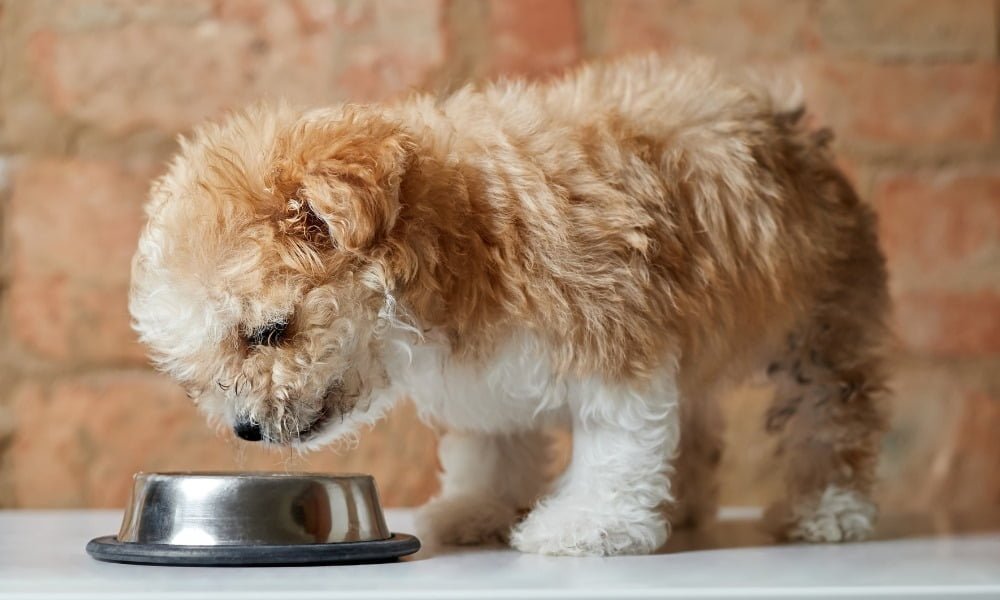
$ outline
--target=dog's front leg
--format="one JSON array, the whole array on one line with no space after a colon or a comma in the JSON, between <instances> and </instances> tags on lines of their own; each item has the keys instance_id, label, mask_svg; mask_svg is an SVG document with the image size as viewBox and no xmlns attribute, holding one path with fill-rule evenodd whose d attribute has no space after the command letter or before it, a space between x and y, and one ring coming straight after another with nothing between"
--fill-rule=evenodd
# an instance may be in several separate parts
<instances>
[{"instance_id":1,"label":"dog's front leg","mask_svg":"<svg viewBox=\"0 0 1000 600\"><path fill-rule=\"evenodd\" d=\"M666 541L667 529L662 507L671 500L669 482L670 460L676 449L679 436L678 394L672 373L649 383L630 386L589 381L581 384L571 402L573 417L573 455L571 464L554 493L542 501L513 531L510 543L520 551L562 555L596 555L641 554L654 551Z\"/></svg>"},{"instance_id":2,"label":"dog's front leg","mask_svg":"<svg viewBox=\"0 0 1000 600\"><path fill-rule=\"evenodd\" d=\"M421 536L430 544L477 544L485 542L506 542L516 518L537 500L545 483L544 473L547 465L548 439L540 432L500 434L449 432L439 441L439 453L442 470L440 495L421 508L418 515L418 529Z\"/></svg>"}]
</instances>

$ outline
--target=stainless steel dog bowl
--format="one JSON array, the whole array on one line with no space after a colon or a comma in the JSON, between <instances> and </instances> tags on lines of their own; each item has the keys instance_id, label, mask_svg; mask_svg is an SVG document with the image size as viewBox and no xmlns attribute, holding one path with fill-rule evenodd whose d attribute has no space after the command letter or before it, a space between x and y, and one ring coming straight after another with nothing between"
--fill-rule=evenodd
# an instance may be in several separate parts
<instances>
[{"instance_id":1,"label":"stainless steel dog bowl","mask_svg":"<svg viewBox=\"0 0 1000 600\"><path fill-rule=\"evenodd\" d=\"M373 478L366 475L333 475L270 473L140 473L135 476L132 494L118 535L97 538L89 543L86 551L100 560L162 564L285 564L359 562L393 559L419 550L419 542L412 536L391 533L386 525Z\"/></svg>"}]
</instances>

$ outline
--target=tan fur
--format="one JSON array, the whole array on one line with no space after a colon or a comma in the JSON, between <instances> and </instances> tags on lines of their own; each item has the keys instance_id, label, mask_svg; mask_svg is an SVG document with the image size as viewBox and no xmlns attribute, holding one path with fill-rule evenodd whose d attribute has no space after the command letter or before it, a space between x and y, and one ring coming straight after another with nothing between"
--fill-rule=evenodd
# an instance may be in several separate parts
<instances>
[{"instance_id":1,"label":"tan fur","mask_svg":"<svg viewBox=\"0 0 1000 600\"><path fill-rule=\"evenodd\" d=\"M749 77L721 72L707 61L691 59L678 66L650 57L584 68L550 84L504 83L462 90L443 99L421 94L391 105L348 105L304 113L261 106L199 130L152 193L149 227L135 264L132 313L158 361L198 396L242 383L253 389L252 417L268 427L272 441L292 443L311 419L349 412L380 380L356 365L378 363L379 313L389 293L422 328L443 332L455 356L482 362L517 329L542 340L555 375L594 376L639 387L669 360L676 360L681 395L691 406L757 367L770 365L780 391L767 428L783 435L792 506L815 503L829 484L869 493L882 418L876 402L884 384L880 358L887 304L884 263L875 238L874 215L856 197L825 146L829 136L802 128L800 106ZM205 343L180 354L176 338L158 336L144 311L157 285L186 286L222 316L206 325ZM699 427L697 407L688 409L680 467L682 491L719 461L717 418ZM289 347L247 350L246 333L282 315L292 315ZM301 365L343 361L338 394ZM328 352L333 340L350 339L350 351ZM797 519L790 508L776 517Z\"/></svg>"}]
</instances>

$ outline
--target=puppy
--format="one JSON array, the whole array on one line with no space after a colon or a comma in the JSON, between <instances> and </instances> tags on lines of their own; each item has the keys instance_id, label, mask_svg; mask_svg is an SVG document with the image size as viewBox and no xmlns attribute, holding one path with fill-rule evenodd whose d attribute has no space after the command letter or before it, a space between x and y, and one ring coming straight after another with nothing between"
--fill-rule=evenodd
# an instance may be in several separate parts
<instances>
[{"instance_id":1,"label":"puppy","mask_svg":"<svg viewBox=\"0 0 1000 600\"><path fill-rule=\"evenodd\" d=\"M584 68L546 85L511 82L461 90L443 99L421 94L395 104L338 106L304 112L260 106L197 130L153 187L133 269L130 305L135 327L159 368L175 377L204 411L246 440L310 449L344 438L379 418L398 397L411 397L423 418L441 428L442 492L422 512L423 528L444 544L503 539L524 552L571 555L652 553L666 541L668 525L696 521L715 513L713 473L721 452L717 397L724 387L761 368L775 381L776 397L763 426L778 437L787 493L769 514L784 537L810 541L858 540L870 532L876 511L870 497L883 418L886 274L873 217L832 161L826 132L810 132L801 124L802 106L754 79L725 73L707 61L643 58ZM541 429L570 423L574 434L571 466L550 488L545 481L546 441Z\"/></svg>"}]
</instances>

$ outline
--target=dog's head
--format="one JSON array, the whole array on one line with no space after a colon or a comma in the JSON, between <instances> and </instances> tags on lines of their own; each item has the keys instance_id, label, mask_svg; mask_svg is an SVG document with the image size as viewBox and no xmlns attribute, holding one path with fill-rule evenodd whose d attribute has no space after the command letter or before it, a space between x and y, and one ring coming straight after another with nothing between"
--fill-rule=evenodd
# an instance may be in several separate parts
<instances>
[{"instance_id":1,"label":"dog's head","mask_svg":"<svg viewBox=\"0 0 1000 600\"><path fill-rule=\"evenodd\" d=\"M158 367L174 376L208 414L245 439L308 447L330 441L379 416L385 401L372 392L388 385L382 350L394 321L390 285L381 263L399 208L399 188L412 152L411 139L394 123L371 109L350 106L301 114L286 108L254 108L219 125L206 125L183 143L168 172L153 185L147 208L148 219L133 262L130 308L134 325Z\"/></svg>"}]
</instances>

